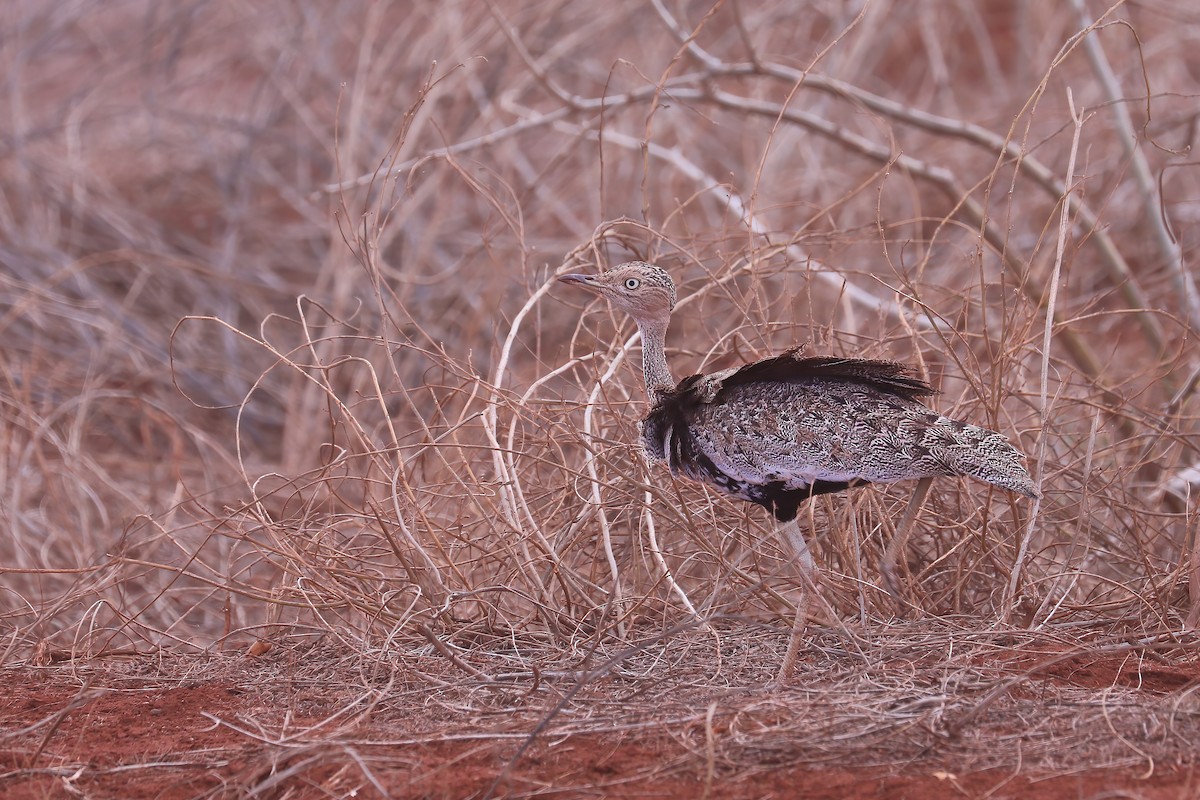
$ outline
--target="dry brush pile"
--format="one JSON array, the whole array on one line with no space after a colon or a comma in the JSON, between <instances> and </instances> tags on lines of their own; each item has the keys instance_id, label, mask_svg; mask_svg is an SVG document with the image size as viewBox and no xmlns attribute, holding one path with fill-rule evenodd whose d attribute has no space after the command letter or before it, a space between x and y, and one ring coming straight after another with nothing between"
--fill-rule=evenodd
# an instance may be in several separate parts
<instances>
[{"instance_id":1,"label":"dry brush pile","mask_svg":"<svg viewBox=\"0 0 1200 800\"><path fill-rule=\"evenodd\" d=\"M577 3L312 4L74 5L71 11L16 2L4 10L7 124L0 150L4 445L1 559L7 658L321 639L362 655L428 647L483 675L459 656L481 646L520 665L538 647L573 659L589 643L660 637L707 620L788 621L795 587L765 514L647 468L634 445L642 398L632 323L553 284L555 274L650 258L671 270L682 290L668 345L677 377L809 343L814 352L909 360L940 389L939 409L1005 432L1027 453L1045 497L1035 505L973 482L940 481L907 551L909 614L1068 632L1098 626L1141 638L1179 634L1199 621L1200 564L1195 549L1200 307L1193 270L1200 177L1192 165L1200 27L1188 5L943 4L758 4L730 3ZM822 621L888 622L897 610L880 587L878 561L908 497L900 485L817 500L808 521L824 576Z\"/></svg>"}]
</instances>

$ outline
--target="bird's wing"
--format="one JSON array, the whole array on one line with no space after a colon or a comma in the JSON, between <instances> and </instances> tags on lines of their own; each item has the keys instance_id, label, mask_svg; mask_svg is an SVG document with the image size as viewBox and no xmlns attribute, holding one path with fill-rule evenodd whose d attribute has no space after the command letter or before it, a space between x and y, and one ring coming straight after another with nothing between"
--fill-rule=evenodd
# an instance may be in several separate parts
<instances>
[{"instance_id":1,"label":"bird's wing","mask_svg":"<svg viewBox=\"0 0 1200 800\"><path fill-rule=\"evenodd\" d=\"M716 402L729 388L750 383L794 383L817 379L843 380L864 385L883 393L911 400L932 395L937 393L929 384L913 375L911 368L898 362L825 356L813 357L801 357L802 348L796 348L779 355L709 376L697 375L686 378L677 385L675 393L695 392L701 402Z\"/></svg>"},{"instance_id":2,"label":"bird's wing","mask_svg":"<svg viewBox=\"0 0 1200 800\"><path fill-rule=\"evenodd\" d=\"M913 376L907 366L896 362L834 357L799 357L800 349L792 349L779 356L707 375L697 374L684 378L673 389L659 393L643 423L642 433L645 450L652 460L663 461L673 470L699 464L705 448L698 443L691 429L694 421L705 408L731 401L738 388L750 384L800 384L808 382L843 382L869 388L882 395L910 402L935 393L927 383ZM770 400L761 400L769 406Z\"/></svg>"}]
</instances>

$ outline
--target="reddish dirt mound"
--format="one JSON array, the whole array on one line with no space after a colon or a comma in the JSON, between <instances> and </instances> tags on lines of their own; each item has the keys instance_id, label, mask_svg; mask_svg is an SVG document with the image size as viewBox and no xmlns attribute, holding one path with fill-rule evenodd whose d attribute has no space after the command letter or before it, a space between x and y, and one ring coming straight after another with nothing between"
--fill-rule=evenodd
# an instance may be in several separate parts
<instances>
[{"instance_id":1,"label":"reddish dirt mound","mask_svg":"<svg viewBox=\"0 0 1200 800\"><path fill-rule=\"evenodd\" d=\"M1194 665L1188 669L1136 659L1126 656L1102 656L1074 655L1044 669L1045 674L1068 684L1086 688L1103 689L1114 687L1125 687L1153 693L1164 694L1180 690L1197 683L1199 679Z\"/></svg>"},{"instance_id":2,"label":"reddish dirt mound","mask_svg":"<svg viewBox=\"0 0 1200 800\"><path fill-rule=\"evenodd\" d=\"M163 678L118 671L81 671L68 666L7 671L0 708L0 794L7 798L86 797L136 798L389 796L396 798L568 797L753 798L776 797L847 798L1078 797L1178 798L1196 796L1200 783L1190 742L1180 742L1181 756L1172 763L1152 762L1125 767L1045 772L1023 768L950 771L936 755L889 764L793 763L777 756L755 764L735 763L706 745L703 725L630 723L599 733L548 732L527 746L531 723L497 709L489 729L475 708L457 717L449 704L424 703L420 692L388 694L365 712L349 688L264 674L237 676L217 668L205 676ZM1200 678L1196 664L1150 663L1125 657L1064 654L1060 657L1011 653L1012 675L1041 672L1046 681L1100 689L1115 686L1188 697ZM728 737L736 727L727 718L710 729Z\"/></svg>"}]
</instances>

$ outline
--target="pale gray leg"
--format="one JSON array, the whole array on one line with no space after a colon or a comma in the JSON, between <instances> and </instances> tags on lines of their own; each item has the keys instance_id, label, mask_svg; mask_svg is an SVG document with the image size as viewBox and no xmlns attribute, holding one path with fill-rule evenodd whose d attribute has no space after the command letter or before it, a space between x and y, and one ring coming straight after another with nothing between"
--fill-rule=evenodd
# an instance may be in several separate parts
<instances>
[{"instance_id":1,"label":"pale gray leg","mask_svg":"<svg viewBox=\"0 0 1200 800\"><path fill-rule=\"evenodd\" d=\"M815 579L816 575L815 564L805 538L796 518L778 527L777 533L787 552L790 550L800 573L801 583L800 594L797 599L794 619L787 647L775 680L776 685L782 685L788 682L799 651L801 638L806 628L812 596L816 589Z\"/></svg>"},{"instance_id":2,"label":"pale gray leg","mask_svg":"<svg viewBox=\"0 0 1200 800\"><path fill-rule=\"evenodd\" d=\"M778 527L778 533L781 540L790 550L803 574L811 581L815 568L814 562L805 537L799 526L797 518L794 518Z\"/></svg>"},{"instance_id":3,"label":"pale gray leg","mask_svg":"<svg viewBox=\"0 0 1200 800\"><path fill-rule=\"evenodd\" d=\"M896 562L898 554L902 551L911 532L911 527L927 495L933 479L929 477L920 479L900 521L897 526L895 534L885 551L881 567L882 576L887 589L898 606L903 607L900 589L896 576Z\"/></svg>"}]
</instances>

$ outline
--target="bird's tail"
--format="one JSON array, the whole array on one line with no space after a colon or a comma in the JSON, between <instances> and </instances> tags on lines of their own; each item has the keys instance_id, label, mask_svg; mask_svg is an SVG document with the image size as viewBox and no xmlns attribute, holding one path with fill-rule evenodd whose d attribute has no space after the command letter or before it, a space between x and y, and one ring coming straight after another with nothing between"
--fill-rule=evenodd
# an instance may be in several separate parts
<instances>
[{"instance_id":1,"label":"bird's tail","mask_svg":"<svg viewBox=\"0 0 1200 800\"><path fill-rule=\"evenodd\" d=\"M955 444L944 449L944 457L954 472L972 477L1032 498L1041 497L1025 466L1025 457L1009 443L1004 435L975 425L958 423L955 427L962 426L958 431Z\"/></svg>"}]
</instances>

